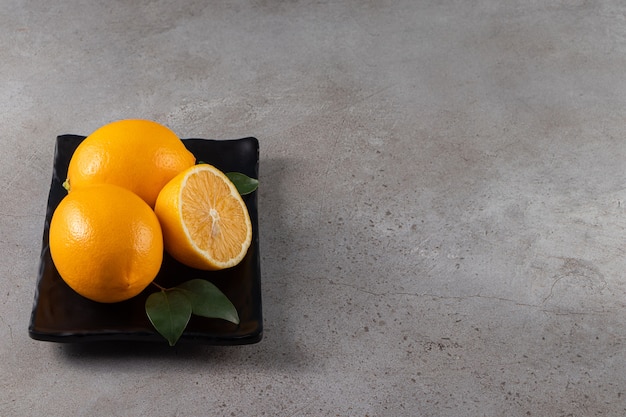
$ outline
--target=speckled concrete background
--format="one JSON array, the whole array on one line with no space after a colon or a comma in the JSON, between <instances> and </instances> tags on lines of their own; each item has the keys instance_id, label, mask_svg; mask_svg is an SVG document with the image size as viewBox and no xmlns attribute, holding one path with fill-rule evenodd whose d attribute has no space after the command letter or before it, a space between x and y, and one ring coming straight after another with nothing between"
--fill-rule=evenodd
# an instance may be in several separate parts
<instances>
[{"instance_id":1,"label":"speckled concrete background","mask_svg":"<svg viewBox=\"0 0 626 417\"><path fill-rule=\"evenodd\" d=\"M0 18L0 120L1 132L0 177L4 185L1 202L0 411L1 416L208 416L622 416L626 414L626 77L626 7L617 1L308 1L81 1L49 2L6 0ZM32 306L55 137L64 133L87 134L106 122L132 116L162 121L183 137L229 138L257 136L262 150L259 198L265 334L260 344L234 347L103 344L86 346L62 345L31 340L26 332Z\"/></svg>"}]
</instances>

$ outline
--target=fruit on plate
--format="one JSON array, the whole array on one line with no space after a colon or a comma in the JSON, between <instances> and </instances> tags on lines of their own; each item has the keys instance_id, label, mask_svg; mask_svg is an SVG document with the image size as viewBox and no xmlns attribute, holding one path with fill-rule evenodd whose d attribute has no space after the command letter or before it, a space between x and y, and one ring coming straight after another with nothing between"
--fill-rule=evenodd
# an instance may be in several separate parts
<instances>
[{"instance_id":1,"label":"fruit on plate","mask_svg":"<svg viewBox=\"0 0 626 417\"><path fill-rule=\"evenodd\" d=\"M135 119L114 121L99 128L91 134L78 146L69 163L66 187L70 192L86 186L101 183L108 183L124 187L137 194L153 208L159 192L166 183L179 173L195 164L195 157L184 145L178 136L168 128L154 121Z\"/></svg>"},{"instance_id":2,"label":"fruit on plate","mask_svg":"<svg viewBox=\"0 0 626 417\"><path fill-rule=\"evenodd\" d=\"M206 270L218 270L235 266L244 258L251 243L252 235L252 226L247 208L237 189L224 173L210 164L198 164L182 172L165 185L157 198L155 209L163 231L165 250L180 262L194 268Z\"/></svg>"},{"instance_id":3,"label":"fruit on plate","mask_svg":"<svg viewBox=\"0 0 626 417\"><path fill-rule=\"evenodd\" d=\"M133 297L145 289L155 278L161 266L163 254L163 240L161 228L156 215L148 204L135 194L124 188L107 183L80 187L69 193L60 203L53 214L49 229L49 242L52 259L62 279L74 290L81 295L94 301L106 303L119 302Z\"/></svg>"}]
</instances>

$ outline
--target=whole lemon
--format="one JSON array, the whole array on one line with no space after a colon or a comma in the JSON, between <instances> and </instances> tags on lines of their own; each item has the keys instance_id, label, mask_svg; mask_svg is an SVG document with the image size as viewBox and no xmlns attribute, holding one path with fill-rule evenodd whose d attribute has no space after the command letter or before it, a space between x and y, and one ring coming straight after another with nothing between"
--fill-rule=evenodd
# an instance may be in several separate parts
<instances>
[{"instance_id":1,"label":"whole lemon","mask_svg":"<svg viewBox=\"0 0 626 417\"><path fill-rule=\"evenodd\" d=\"M153 208L159 192L168 181L187 168L195 164L195 157L185 146L175 133L165 126L153 121L137 119L128 119L113 122L102 126L87 137L77 148L71 158L68 169L67 187L70 192L89 185L104 183L117 185L128 189L138 195Z\"/></svg>"},{"instance_id":2,"label":"whole lemon","mask_svg":"<svg viewBox=\"0 0 626 417\"><path fill-rule=\"evenodd\" d=\"M146 288L153 280L159 271L163 256L163 238L160 224L153 210L137 195L121 187L108 184L101 184L77 189L68 194L59 204L53 214L49 230L49 240L51 256L55 266L61 277L74 291L91 300L106 303L118 302L134 297Z\"/></svg>"}]
</instances>

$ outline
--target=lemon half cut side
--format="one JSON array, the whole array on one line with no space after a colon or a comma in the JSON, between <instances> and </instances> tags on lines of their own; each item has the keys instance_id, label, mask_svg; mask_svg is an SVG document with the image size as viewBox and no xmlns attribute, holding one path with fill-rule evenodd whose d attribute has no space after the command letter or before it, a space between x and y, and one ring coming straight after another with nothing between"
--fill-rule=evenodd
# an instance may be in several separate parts
<instances>
[{"instance_id":1,"label":"lemon half cut side","mask_svg":"<svg viewBox=\"0 0 626 417\"><path fill-rule=\"evenodd\" d=\"M249 214L245 203L234 185L222 171L209 164L198 164L184 171L168 182L158 195L155 207L155 211L163 229L164 243L165 250L178 261L190 267L205 270L218 270L232 267L240 263L247 253L252 241L252 226Z\"/></svg>"}]
</instances>

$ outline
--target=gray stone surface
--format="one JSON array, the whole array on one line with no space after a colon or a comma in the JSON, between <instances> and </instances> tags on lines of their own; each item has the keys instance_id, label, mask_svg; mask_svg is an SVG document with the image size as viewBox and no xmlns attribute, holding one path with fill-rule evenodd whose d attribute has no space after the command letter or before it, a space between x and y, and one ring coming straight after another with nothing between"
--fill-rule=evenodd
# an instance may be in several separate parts
<instances>
[{"instance_id":1,"label":"gray stone surface","mask_svg":"<svg viewBox=\"0 0 626 417\"><path fill-rule=\"evenodd\" d=\"M620 1L458 1L165 1L49 2L5 0L0 15L0 124L1 128L0 179L4 185L0 211L0 271L0 416L97 416L622 416L626 414L626 117L626 8ZM133 345L113 344L77 346L30 340L27 329L33 299L55 136L65 133L87 134L106 122L131 116L152 119L168 125L182 137L232 138L253 135L260 139L261 165L259 198L265 334L261 344L236 347Z\"/></svg>"}]
</instances>

